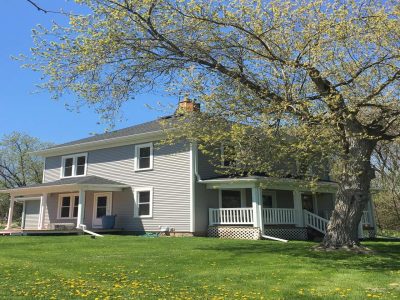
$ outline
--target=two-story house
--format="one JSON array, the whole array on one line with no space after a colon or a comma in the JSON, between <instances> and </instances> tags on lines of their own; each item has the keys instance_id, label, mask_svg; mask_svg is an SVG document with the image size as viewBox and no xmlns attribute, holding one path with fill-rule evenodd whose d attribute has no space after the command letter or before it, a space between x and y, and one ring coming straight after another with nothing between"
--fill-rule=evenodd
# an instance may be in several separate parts
<instances>
[{"instance_id":1,"label":"two-story house","mask_svg":"<svg viewBox=\"0 0 400 300\"><path fill-rule=\"evenodd\" d=\"M116 215L115 229L135 233L169 231L176 235L204 235L234 238L259 238L263 235L289 239L306 239L311 229L323 233L333 208L337 186L334 182L320 181L312 191L301 180L260 176L234 177L218 176L206 156L199 152L195 143L180 142L170 145L157 143L166 136L159 119L112 132L101 134L59 145L38 152L44 159L43 184L0 191L11 196L8 224L8 230L12 225L13 208L16 201L23 203L22 232L29 234L50 232L69 227L78 232L84 227L94 231L101 231L103 215ZM360 235L364 234L362 228L373 230L375 226L373 208L371 203L366 207L360 227ZM188 100L180 102L181 109L199 109L196 105Z\"/></svg>"}]
</instances>

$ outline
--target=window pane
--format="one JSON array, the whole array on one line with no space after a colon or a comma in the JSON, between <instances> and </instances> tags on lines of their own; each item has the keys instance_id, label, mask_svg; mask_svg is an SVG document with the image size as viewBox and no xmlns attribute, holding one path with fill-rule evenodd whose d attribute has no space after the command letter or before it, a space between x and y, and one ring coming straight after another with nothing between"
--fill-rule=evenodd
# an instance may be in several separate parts
<instances>
[{"instance_id":1,"label":"window pane","mask_svg":"<svg viewBox=\"0 0 400 300\"><path fill-rule=\"evenodd\" d=\"M73 163L73 158L69 158L65 159L65 165L63 166L68 167L72 167Z\"/></svg>"},{"instance_id":2,"label":"window pane","mask_svg":"<svg viewBox=\"0 0 400 300\"><path fill-rule=\"evenodd\" d=\"M69 216L69 209L71 208L67 207L62 207L61 210L61 217L64 218L68 218Z\"/></svg>"},{"instance_id":3,"label":"window pane","mask_svg":"<svg viewBox=\"0 0 400 300\"><path fill-rule=\"evenodd\" d=\"M76 175L84 175L85 169L85 165L79 165L77 166Z\"/></svg>"},{"instance_id":4,"label":"window pane","mask_svg":"<svg viewBox=\"0 0 400 300\"><path fill-rule=\"evenodd\" d=\"M106 215L106 207L97 207L97 212L96 216L97 218L101 218L102 216Z\"/></svg>"},{"instance_id":5,"label":"window pane","mask_svg":"<svg viewBox=\"0 0 400 300\"><path fill-rule=\"evenodd\" d=\"M150 191L143 191L138 193L139 195L139 203L149 203L150 201Z\"/></svg>"},{"instance_id":6,"label":"window pane","mask_svg":"<svg viewBox=\"0 0 400 300\"><path fill-rule=\"evenodd\" d=\"M86 158L85 156L81 156L77 158L77 163L78 167L80 165L85 165Z\"/></svg>"},{"instance_id":7,"label":"window pane","mask_svg":"<svg viewBox=\"0 0 400 300\"><path fill-rule=\"evenodd\" d=\"M75 205L76 207L79 203L79 196L75 196L74 206Z\"/></svg>"},{"instance_id":8,"label":"window pane","mask_svg":"<svg viewBox=\"0 0 400 300\"><path fill-rule=\"evenodd\" d=\"M139 157L142 158L146 157L150 157L150 147L142 147L144 148L140 148L139 153Z\"/></svg>"},{"instance_id":9,"label":"window pane","mask_svg":"<svg viewBox=\"0 0 400 300\"><path fill-rule=\"evenodd\" d=\"M150 168L150 158L148 157L146 158L140 158L139 161L139 169Z\"/></svg>"},{"instance_id":10,"label":"window pane","mask_svg":"<svg viewBox=\"0 0 400 300\"><path fill-rule=\"evenodd\" d=\"M98 197L97 200L98 198L97 202L98 200L97 205L99 207L106 207L107 203L107 197Z\"/></svg>"},{"instance_id":11,"label":"window pane","mask_svg":"<svg viewBox=\"0 0 400 300\"><path fill-rule=\"evenodd\" d=\"M73 216L74 218L78 216L78 208L76 205L73 210Z\"/></svg>"},{"instance_id":12,"label":"window pane","mask_svg":"<svg viewBox=\"0 0 400 300\"><path fill-rule=\"evenodd\" d=\"M222 208L240 208L241 206L241 192L239 191L222 190Z\"/></svg>"},{"instance_id":13,"label":"window pane","mask_svg":"<svg viewBox=\"0 0 400 300\"><path fill-rule=\"evenodd\" d=\"M70 197L63 197L62 200L62 204L63 208L64 206L68 206L69 208L70 204Z\"/></svg>"},{"instance_id":14,"label":"window pane","mask_svg":"<svg viewBox=\"0 0 400 300\"><path fill-rule=\"evenodd\" d=\"M148 215L149 215L150 211L150 204L139 204L139 216Z\"/></svg>"},{"instance_id":15,"label":"window pane","mask_svg":"<svg viewBox=\"0 0 400 300\"><path fill-rule=\"evenodd\" d=\"M67 177L72 176L72 166L70 167L65 167L64 170L64 177Z\"/></svg>"}]
</instances>

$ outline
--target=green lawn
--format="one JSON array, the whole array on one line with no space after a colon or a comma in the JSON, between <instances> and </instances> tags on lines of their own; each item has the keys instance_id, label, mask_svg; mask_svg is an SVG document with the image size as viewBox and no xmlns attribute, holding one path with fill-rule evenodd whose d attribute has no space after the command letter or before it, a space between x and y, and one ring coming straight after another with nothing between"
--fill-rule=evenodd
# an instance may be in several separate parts
<instances>
[{"instance_id":1,"label":"green lawn","mask_svg":"<svg viewBox=\"0 0 400 300\"><path fill-rule=\"evenodd\" d=\"M362 255L345 252L333 253L323 253L310 250L311 242L290 242L286 244L269 241L249 241L223 240L207 238L151 238L127 236L107 236L101 239L92 239L87 236L44 236L42 237L0 237L0 298L8 299L13 298L74 299L83 297L90 299L242 299L337 299L345 298L356 299L380 298L387 299L400 298L400 242L369 242L364 244L376 251L373 255Z\"/></svg>"}]
</instances>

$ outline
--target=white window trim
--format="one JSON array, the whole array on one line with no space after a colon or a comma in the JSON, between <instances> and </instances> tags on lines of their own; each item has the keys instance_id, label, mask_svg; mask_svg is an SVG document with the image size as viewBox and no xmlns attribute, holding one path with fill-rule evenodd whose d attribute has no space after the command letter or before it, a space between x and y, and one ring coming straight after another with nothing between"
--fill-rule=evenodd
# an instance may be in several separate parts
<instances>
[{"instance_id":1,"label":"white window trim","mask_svg":"<svg viewBox=\"0 0 400 300\"><path fill-rule=\"evenodd\" d=\"M142 188L138 188L134 189L134 200L135 204L134 209L134 217L137 218L152 218L153 216L153 187L144 187ZM144 191L149 191L150 193L150 202L149 215L139 215L139 198L138 196L139 192L143 192Z\"/></svg>"},{"instance_id":2,"label":"white window trim","mask_svg":"<svg viewBox=\"0 0 400 300\"><path fill-rule=\"evenodd\" d=\"M135 145L135 166L134 170L140 172L140 171L144 171L153 170L153 144L151 141L150 143L142 144ZM139 157L140 149L143 148L147 148L145 147L150 147L150 161L149 168L139 168Z\"/></svg>"},{"instance_id":3,"label":"white window trim","mask_svg":"<svg viewBox=\"0 0 400 300\"><path fill-rule=\"evenodd\" d=\"M77 217L73 217L74 204L75 198L77 195L79 198L79 194L77 193L70 193L66 194L59 194L58 204L57 215L57 219L77 219ZM64 197L70 197L69 215L69 217L61 217L62 199Z\"/></svg>"},{"instance_id":4,"label":"white window trim","mask_svg":"<svg viewBox=\"0 0 400 300\"><path fill-rule=\"evenodd\" d=\"M78 177L82 177L86 176L87 170L88 161L87 163L88 153L80 153L78 154L63 156L62 155L61 164L61 171L60 178L67 178ZM85 161L84 174L80 175L76 175L77 163L77 158L83 156L85 157ZM65 162L66 158L67 160L69 158L73 158L72 171L72 175L70 176L64 176Z\"/></svg>"}]
</instances>

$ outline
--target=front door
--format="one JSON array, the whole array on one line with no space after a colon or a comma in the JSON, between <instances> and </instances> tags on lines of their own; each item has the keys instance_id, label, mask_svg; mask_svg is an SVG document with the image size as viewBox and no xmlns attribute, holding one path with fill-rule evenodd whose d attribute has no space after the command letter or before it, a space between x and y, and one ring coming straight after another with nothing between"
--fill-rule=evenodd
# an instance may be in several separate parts
<instances>
[{"instance_id":1,"label":"front door","mask_svg":"<svg viewBox=\"0 0 400 300\"><path fill-rule=\"evenodd\" d=\"M101 227L102 225L102 217L106 215L111 215L112 213L112 193L110 192L106 192L102 193L95 193L94 196L93 217L92 223L92 227Z\"/></svg>"},{"instance_id":2,"label":"front door","mask_svg":"<svg viewBox=\"0 0 400 300\"><path fill-rule=\"evenodd\" d=\"M302 194L302 205L303 209L307 210L308 211L313 213L314 211L313 198L312 194Z\"/></svg>"}]
</instances>

